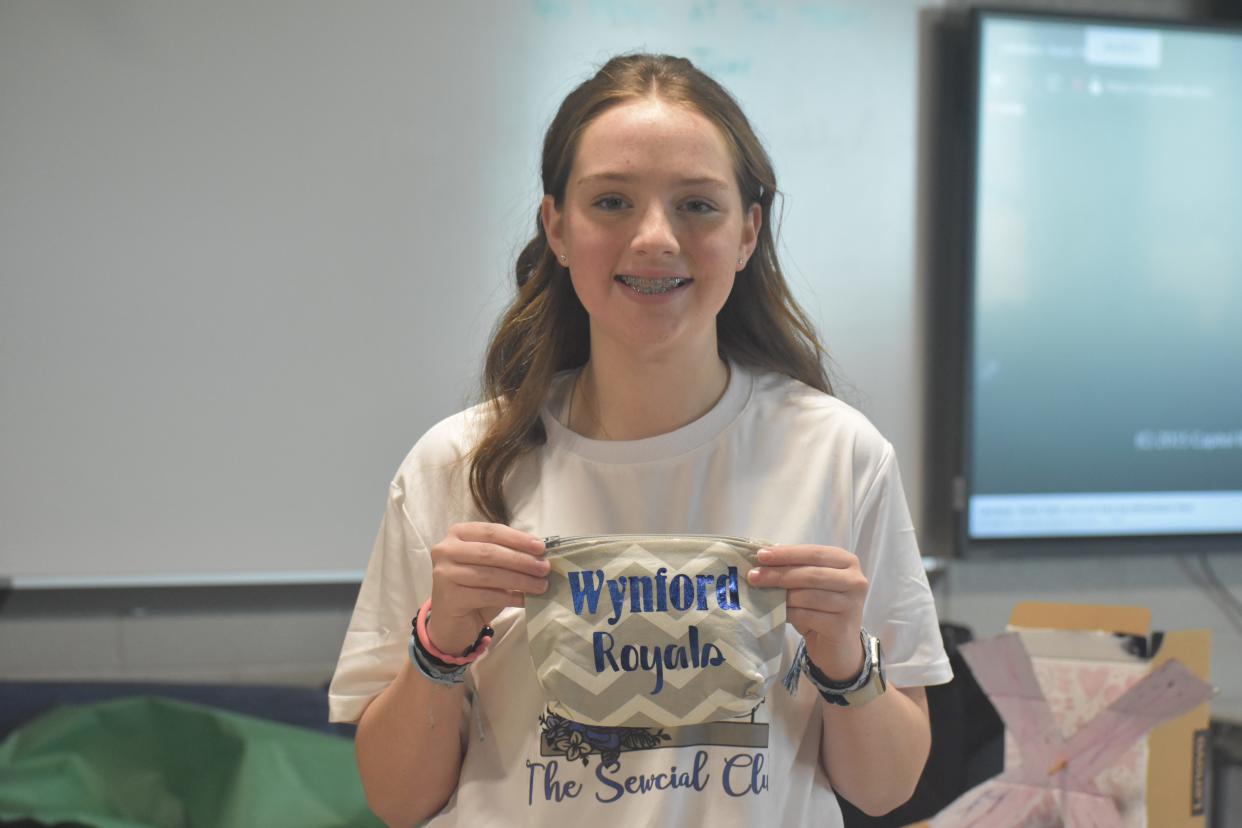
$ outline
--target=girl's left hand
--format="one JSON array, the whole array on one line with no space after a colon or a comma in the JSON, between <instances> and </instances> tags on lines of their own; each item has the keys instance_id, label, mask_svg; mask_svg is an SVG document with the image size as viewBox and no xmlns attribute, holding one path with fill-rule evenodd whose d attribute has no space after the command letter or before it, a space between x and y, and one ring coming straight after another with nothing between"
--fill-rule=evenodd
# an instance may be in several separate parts
<instances>
[{"instance_id":1,"label":"girl's left hand","mask_svg":"<svg viewBox=\"0 0 1242 828\"><path fill-rule=\"evenodd\" d=\"M864 663L864 655L860 635L863 604L870 584L862 573L856 555L840 548L814 545L792 545L760 550L757 555L759 566L749 571L747 581L754 587L787 589L787 620L805 637L809 659L828 678L835 681L847 681L858 675Z\"/></svg>"}]
</instances>

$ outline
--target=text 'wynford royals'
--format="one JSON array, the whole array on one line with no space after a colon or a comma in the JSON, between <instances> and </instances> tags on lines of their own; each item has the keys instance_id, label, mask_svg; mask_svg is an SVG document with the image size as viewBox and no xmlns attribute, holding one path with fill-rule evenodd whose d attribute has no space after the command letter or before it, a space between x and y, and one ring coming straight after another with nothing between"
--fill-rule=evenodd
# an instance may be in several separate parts
<instances>
[{"instance_id":1,"label":"text 'wynford royals'","mask_svg":"<svg viewBox=\"0 0 1242 828\"><path fill-rule=\"evenodd\" d=\"M738 569L730 566L723 574L676 575L669 579L667 568L660 567L654 576L628 576L608 579L602 570L576 570L568 573L575 613L581 617L585 609L591 615L597 614L601 596L607 593L612 607L612 615L606 620L615 626L628 604L630 613L642 613L697 610L709 610L713 595L718 608L725 611L741 611ZM594 667L598 674L608 668L615 672L650 671L656 673L652 695L658 694L664 687L664 671L718 666L726 661L724 654L714 643L701 641L698 628L692 624L688 629L688 639L685 643L647 644L623 644L619 648L610 632L598 631L593 632Z\"/></svg>"},{"instance_id":2,"label":"text 'wynford royals'","mask_svg":"<svg viewBox=\"0 0 1242 828\"><path fill-rule=\"evenodd\" d=\"M613 610L612 616L607 619L609 624L616 624L624 611L628 592L630 613L667 612L670 608L680 611L709 609L709 596L714 595L716 604L723 611L741 611L737 567L728 567L725 573L718 575L707 573L691 576L681 573L669 579L667 567L660 567L654 576L624 576L617 578L606 578L603 570L575 570L568 573L575 613L582 616L584 608L592 615L597 614L599 601L606 588Z\"/></svg>"}]
</instances>

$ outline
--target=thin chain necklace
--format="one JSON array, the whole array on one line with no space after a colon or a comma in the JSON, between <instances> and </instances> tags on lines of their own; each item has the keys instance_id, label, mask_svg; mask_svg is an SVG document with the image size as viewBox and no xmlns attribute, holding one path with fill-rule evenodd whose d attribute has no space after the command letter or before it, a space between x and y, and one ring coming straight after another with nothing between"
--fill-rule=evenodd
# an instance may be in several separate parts
<instances>
[{"instance_id":1,"label":"thin chain necklace","mask_svg":"<svg viewBox=\"0 0 1242 828\"><path fill-rule=\"evenodd\" d=\"M575 377L571 390L568 409L566 415L566 424L573 431L572 415L574 400L578 393L579 385L583 384L582 395L586 396L585 383L582 383L583 376L586 371L586 366L583 366ZM598 397L593 397L594 401L592 423L598 430L601 436L596 439L613 440L603 426L598 406ZM585 436L590 436L580 431Z\"/></svg>"},{"instance_id":2,"label":"thin chain necklace","mask_svg":"<svg viewBox=\"0 0 1242 828\"><path fill-rule=\"evenodd\" d=\"M582 394L585 398L587 393L586 384L581 381L586 370L585 364L575 376L571 390L565 421L570 430L574 430L572 418L574 404L574 400L578 393L580 383L583 387ZM614 440L603 426L598 405L598 395L591 395L594 401L592 419L592 423L599 431L600 437L590 439ZM726 361L727 374L724 387L708 409L714 408L724 396L731 382L732 366ZM590 436L580 431L583 436Z\"/></svg>"}]
</instances>

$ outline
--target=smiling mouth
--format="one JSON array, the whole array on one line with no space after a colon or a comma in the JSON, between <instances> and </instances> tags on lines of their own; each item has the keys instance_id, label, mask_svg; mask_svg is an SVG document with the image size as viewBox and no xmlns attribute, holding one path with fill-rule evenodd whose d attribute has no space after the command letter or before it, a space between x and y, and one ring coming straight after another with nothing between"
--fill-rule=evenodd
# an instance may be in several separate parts
<instances>
[{"instance_id":1,"label":"smiling mouth","mask_svg":"<svg viewBox=\"0 0 1242 828\"><path fill-rule=\"evenodd\" d=\"M622 274L615 277L616 281L624 284L638 293L649 295L666 293L690 283L692 279L679 277L659 278L645 278Z\"/></svg>"}]
</instances>

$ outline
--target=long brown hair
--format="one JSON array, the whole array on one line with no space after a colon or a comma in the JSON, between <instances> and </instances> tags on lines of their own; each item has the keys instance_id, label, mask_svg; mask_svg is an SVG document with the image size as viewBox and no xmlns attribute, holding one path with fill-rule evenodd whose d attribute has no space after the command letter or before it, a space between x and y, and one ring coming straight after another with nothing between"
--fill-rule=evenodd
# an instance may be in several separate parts
<instances>
[{"instance_id":1,"label":"long brown hair","mask_svg":"<svg viewBox=\"0 0 1242 828\"><path fill-rule=\"evenodd\" d=\"M760 204L762 221L755 251L737 277L730 295L716 319L719 355L740 365L784 374L831 395L832 391L824 365L825 352L808 318L792 297L779 267L770 218L777 189L772 163L737 103L726 90L684 58L663 55L637 54L614 57L564 99L544 138L541 169L543 189L561 208L580 136L590 123L607 110L624 102L654 96L700 113L720 128L730 149L743 205ZM556 372L584 365L590 354L588 315L575 294L567 270L558 263L537 214L535 234L516 259L517 295L497 324L486 355L483 376L483 396L491 408L487 429L471 455L470 485L473 498L488 520L507 524L510 514L502 492L506 474L521 456L547 440L539 414Z\"/></svg>"}]
</instances>

